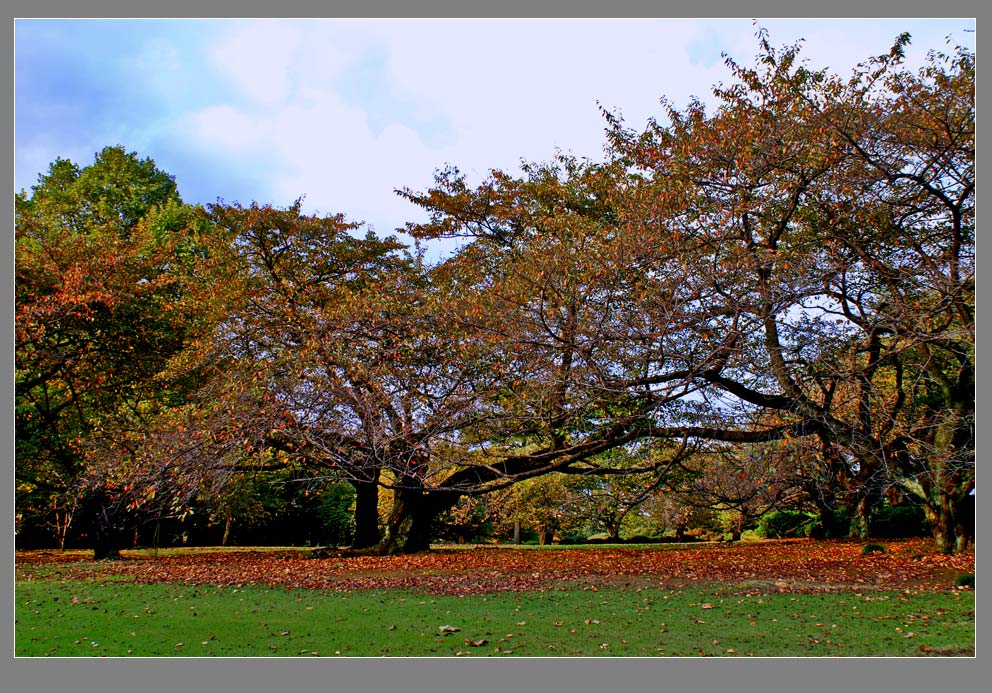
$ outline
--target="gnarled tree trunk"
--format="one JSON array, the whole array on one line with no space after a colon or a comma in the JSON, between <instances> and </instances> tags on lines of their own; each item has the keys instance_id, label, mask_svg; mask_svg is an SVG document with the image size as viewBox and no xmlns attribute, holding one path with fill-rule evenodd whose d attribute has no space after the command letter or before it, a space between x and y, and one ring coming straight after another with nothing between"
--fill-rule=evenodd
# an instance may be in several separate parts
<instances>
[{"instance_id":1,"label":"gnarled tree trunk","mask_svg":"<svg viewBox=\"0 0 992 693\"><path fill-rule=\"evenodd\" d=\"M962 553L974 539L974 496L965 494L962 498L955 498L954 494L942 491L936 494L936 498L924 503L923 507L926 518L930 526L932 535L938 550L945 554Z\"/></svg>"},{"instance_id":2,"label":"gnarled tree trunk","mask_svg":"<svg viewBox=\"0 0 992 693\"><path fill-rule=\"evenodd\" d=\"M408 480L406 484L394 492L393 506L387 523L386 534L379 545L379 552L388 555L416 553L429 550L435 518L443 512L451 508L458 501L458 494L426 489L414 482Z\"/></svg>"}]
</instances>

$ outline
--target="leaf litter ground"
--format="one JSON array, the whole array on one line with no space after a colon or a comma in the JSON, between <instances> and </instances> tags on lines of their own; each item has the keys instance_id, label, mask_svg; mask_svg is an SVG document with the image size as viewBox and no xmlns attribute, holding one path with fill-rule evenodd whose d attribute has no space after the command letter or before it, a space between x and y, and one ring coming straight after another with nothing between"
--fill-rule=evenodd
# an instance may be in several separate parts
<instances>
[{"instance_id":1,"label":"leaf litter ground","mask_svg":"<svg viewBox=\"0 0 992 693\"><path fill-rule=\"evenodd\" d=\"M15 555L18 579L109 579L142 583L233 586L260 585L298 589L346 591L402 589L440 595L459 595L580 588L592 590L624 586L674 588L716 583L729 592L746 595L772 592L811 593L880 589L943 590L954 588L959 576L974 573L974 551L952 556L938 554L929 539L887 540L885 553L863 554L865 542L797 540L641 547L579 547L519 548L497 547L445 548L411 556L333 556L318 560L306 549L201 549L193 551L125 551L123 560L94 562L83 552L23 551Z\"/></svg>"}]
</instances>

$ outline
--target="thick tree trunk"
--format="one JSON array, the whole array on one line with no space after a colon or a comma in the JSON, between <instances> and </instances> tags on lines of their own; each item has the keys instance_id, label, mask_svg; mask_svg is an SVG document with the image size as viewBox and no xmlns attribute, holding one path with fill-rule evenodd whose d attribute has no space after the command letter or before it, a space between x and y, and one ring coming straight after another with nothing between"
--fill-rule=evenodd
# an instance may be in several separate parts
<instances>
[{"instance_id":1,"label":"thick tree trunk","mask_svg":"<svg viewBox=\"0 0 992 693\"><path fill-rule=\"evenodd\" d=\"M742 513L738 513L737 519L731 531L731 541L736 542L740 541L742 535L745 522L745 518Z\"/></svg>"},{"instance_id":2,"label":"thick tree trunk","mask_svg":"<svg viewBox=\"0 0 992 693\"><path fill-rule=\"evenodd\" d=\"M971 485L962 487L951 485L954 492L932 487L926 487L916 479L900 479L900 486L920 502L930 528L931 535L939 551L946 554L961 553L974 541L975 521L974 496L966 492L971 490Z\"/></svg>"},{"instance_id":3,"label":"thick tree trunk","mask_svg":"<svg viewBox=\"0 0 992 693\"><path fill-rule=\"evenodd\" d=\"M377 472L376 479L371 482L352 482L356 492L355 501L355 532L351 549L365 549L379 545L381 538L378 510L378 495Z\"/></svg>"},{"instance_id":4,"label":"thick tree trunk","mask_svg":"<svg viewBox=\"0 0 992 693\"><path fill-rule=\"evenodd\" d=\"M417 488L400 488L395 491L393 505L387 524L386 534L379 545L379 552L388 555L417 553L429 550L432 536L434 522L437 516L454 505L458 498L456 494L432 492Z\"/></svg>"},{"instance_id":5,"label":"thick tree trunk","mask_svg":"<svg viewBox=\"0 0 992 693\"><path fill-rule=\"evenodd\" d=\"M924 512L931 529L932 535L937 548L941 553L948 554L958 553L965 550L974 534L973 515L972 522L968 522L966 507L956 502L951 495L942 491L934 501L924 504Z\"/></svg>"},{"instance_id":6,"label":"thick tree trunk","mask_svg":"<svg viewBox=\"0 0 992 693\"><path fill-rule=\"evenodd\" d=\"M958 391L957 404L938 429L935 442L938 450L943 453L939 461L932 464L937 470L937 501L934 505L939 509L940 520L951 530L937 542L939 550L947 554L964 551L974 536L974 497L968 492L974 488L973 470L975 461L974 406L974 390L966 388L969 383L974 387L974 380L965 376L962 383L963 392ZM962 401L966 394L970 395L970 399Z\"/></svg>"},{"instance_id":7,"label":"thick tree trunk","mask_svg":"<svg viewBox=\"0 0 992 693\"><path fill-rule=\"evenodd\" d=\"M933 539L940 553L950 554L954 552L956 540L953 521L950 516L940 504L929 504L924 506L925 515L930 525Z\"/></svg>"},{"instance_id":8,"label":"thick tree trunk","mask_svg":"<svg viewBox=\"0 0 992 693\"><path fill-rule=\"evenodd\" d=\"M974 538L974 497L969 494L974 488L975 444L974 417L974 374L970 367L963 367L956 387L945 389L945 400L952 404L937 417L938 421L929 462L930 479L926 485L903 482L923 500L924 509L938 550L946 554L964 551Z\"/></svg>"},{"instance_id":9,"label":"thick tree trunk","mask_svg":"<svg viewBox=\"0 0 992 693\"><path fill-rule=\"evenodd\" d=\"M819 517L819 527L822 534L817 538L836 538L847 535L848 531L843 526L843 522L838 521L837 515L835 509L826 501L818 497L814 497L814 501Z\"/></svg>"},{"instance_id":10,"label":"thick tree trunk","mask_svg":"<svg viewBox=\"0 0 992 693\"><path fill-rule=\"evenodd\" d=\"M850 516L850 522L849 537L857 539L867 539L869 535L870 515L867 506L867 502L865 498L860 498L853 506Z\"/></svg>"}]
</instances>

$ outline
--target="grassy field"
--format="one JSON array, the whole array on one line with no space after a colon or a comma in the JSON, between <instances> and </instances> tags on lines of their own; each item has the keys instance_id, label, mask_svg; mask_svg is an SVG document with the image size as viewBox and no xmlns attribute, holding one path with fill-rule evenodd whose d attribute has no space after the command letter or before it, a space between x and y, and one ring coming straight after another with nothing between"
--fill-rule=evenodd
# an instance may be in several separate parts
<instances>
[{"instance_id":1,"label":"grassy field","mask_svg":"<svg viewBox=\"0 0 992 693\"><path fill-rule=\"evenodd\" d=\"M136 585L115 581L81 583L40 581L17 587L16 656L728 656L842 656L971 655L974 647L974 593L777 594L732 596L704 590L615 589L509 593L460 597L393 591L347 593L296 591L274 588L192 588L173 585Z\"/></svg>"},{"instance_id":2,"label":"grassy field","mask_svg":"<svg viewBox=\"0 0 992 693\"><path fill-rule=\"evenodd\" d=\"M494 553L452 552L415 558L308 561L295 554L173 552L156 557L136 554L130 561L94 563L72 555L17 564L15 655L26 657L404 656L527 657L592 656L973 656L975 643L974 590L957 588L942 563L925 573L917 547L909 546L905 558L859 557L854 546L843 555L861 575L850 584L818 585L793 579L770 582L760 578L687 582L657 577L663 559L686 567L688 555L711 567L715 576L740 562L734 553L699 550L691 554L620 551L498 552ZM858 582L873 571L892 582L897 559L916 570L912 583ZM794 547L779 546L779 562L773 547L760 553L777 574L786 574ZM487 589L486 570L501 557L504 573L487 578L514 589ZM597 576L579 569L598 560L618 574ZM291 586L324 570L320 588ZM223 569L234 565L239 583L223 577ZM550 565L569 564L569 572L554 576ZM463 565L463 575L453 568L438 576L442 565ZM383 575L399 587L382 589ZM536 570L517 579L511 571ZM297 583L278 583L289 574ZM647 562L647 573L633 573Z\"/></svg>"}]
</instances>

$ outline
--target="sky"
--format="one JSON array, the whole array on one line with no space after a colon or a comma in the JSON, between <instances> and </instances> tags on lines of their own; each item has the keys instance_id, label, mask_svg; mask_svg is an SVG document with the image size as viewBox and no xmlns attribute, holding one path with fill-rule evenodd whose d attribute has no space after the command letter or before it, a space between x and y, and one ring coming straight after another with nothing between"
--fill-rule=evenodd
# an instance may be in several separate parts
<instances>
[{"instance_id":1,"label":"sky","mask_svg":"<svg viewBox=\"0 0 992 693\"><path fill-rule=\"evenodd\" d=\"M603 156L605 122L601 109L621 114L629 127L642 128L650 116L661 118L660 97L683 109L693 96L712 104L711 86L731 79L722 54L749 65L758 50L752 19L704 20L68 20L34 19L15 23L15 188L28 190L59 156L85 167L104 146L122 145L176 177L182 199L192 203L233 202L286 206L302 196L306 213L343 214L388 236L407 222L424 220L424 212L394 193L397 188L427 189L437 169L453 164L477 183L493 168L514 172L521 161L548 161L557 150L597 160ZM885 53L903 30L913 35L906 64L918 67L930 49L947 50L946 38L975 50L975 19L893 20L802 20L760 20L775 47L803 40L802 55L812 67L844 75L867 57Z\"/></svg>"}]
</instances>

